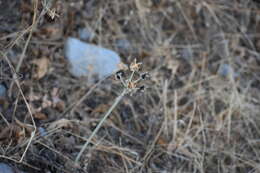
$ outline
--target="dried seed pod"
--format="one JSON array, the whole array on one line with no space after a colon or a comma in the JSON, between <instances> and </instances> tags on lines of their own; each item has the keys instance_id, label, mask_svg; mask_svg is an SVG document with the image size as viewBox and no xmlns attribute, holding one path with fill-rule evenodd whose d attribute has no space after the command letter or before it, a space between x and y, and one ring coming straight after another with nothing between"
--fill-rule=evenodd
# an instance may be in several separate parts
<instances>
[{"instance_id":1,"label":"dried seed pod","mask_svg":"<svg viewBox=\"0 0 260 173\"><path fill-rule=\"evenodd\" d=\"M146 88L143 84L142 87L141 85L138 89L139 92L144 92Z\"/></svg>"},{"instance_id":2,"label":"dried seed pod","mask_svg":"<svg viewBox=\"0 0 260 173\"><path fill-rule=\"evenodd\" d=\"M130 70L133 71L139 71L141 67L142 63L137 63L136 59L133 60L135 61L130 64Z\"/></svg>"},{"instance_id":3,"label":"dried seed pod","mask_svg":"<svg viewBox=\"0 0 260 173\"><path fill-rule=\"evenodd\" d=\"M133 89L136 88L136 83L134 82L129 82L127 86L129 89Z\"/></svg>"},{"instance_id":4,"label":"dried seed pod","mask_svg":"<svg viewBox=\"0 0 260 173\"><path fill-rule=\"evenodd\" d=\"M124 77L124 73L125 74L123 70L120 70L116 72L115 76L116 80L120 80Z\"/></svg>"},{"instance_id":5,"label":"dried seed pod","mask_svg":"<svg viewBox=\"0 0 260 173\"><path fill-rule=\"evenodd\" d=\"M150 78L150 76L148 72L144 72L146 73L142 73L141 72L140 77L142 80L146 80L146 79Z\"/></svg>"}]
</instances>

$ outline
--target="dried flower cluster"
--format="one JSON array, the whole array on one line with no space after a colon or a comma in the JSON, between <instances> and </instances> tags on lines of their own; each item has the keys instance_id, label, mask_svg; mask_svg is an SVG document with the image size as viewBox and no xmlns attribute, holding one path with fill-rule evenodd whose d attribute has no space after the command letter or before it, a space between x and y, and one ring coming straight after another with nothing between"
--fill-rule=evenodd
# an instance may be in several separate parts
<instances>
[{"instance_id":1,"label":"dried flower cluster","mask_svg":"<svg viewBox=\"0 0 260 173\"><path fill-rule=\"evenodd\" d=\"M146 88L144 84L141 82L150 78L150 76L148 72L139 72L141 71L142 63L136 61L138 60L134 59L134 62L131 63L129 68L120 70L117 72L116 72L115 76L116 80L120 80L122 84L127 91L127 93L131 93L132 94L139 91L144 92L145 88ZM126 76L127 70L131 72L130 75L129 74L127 78Z\"/></svg>"},{"instance_id":2,"label":"dried flower cluster","mask_svg":"<svg viewBox=\"0 0 260 173\"><path fill-rule=\"evenodd\" d=\"M101 127L102 125L111 113L121 100L126 94L132 94L138 91L142 91L142 93L145 89L145 85L142 85L141 82L149 78L149 76L148 72L142 73L140 72L142 63L137 63L136 58L130 65L130 72L131 72L127 79L126 76L125 78L127 72L129 68L121 64L120 64L122 68L117 73L116 71L115 78L118 80L120 80L124 88L122 92L116 99L112 106L110 107L92 133L87 140L77 156L75 160L76 164L80 160L81 156L88 146L90 142L95 135Z\"/></svg>"}]
</instances>

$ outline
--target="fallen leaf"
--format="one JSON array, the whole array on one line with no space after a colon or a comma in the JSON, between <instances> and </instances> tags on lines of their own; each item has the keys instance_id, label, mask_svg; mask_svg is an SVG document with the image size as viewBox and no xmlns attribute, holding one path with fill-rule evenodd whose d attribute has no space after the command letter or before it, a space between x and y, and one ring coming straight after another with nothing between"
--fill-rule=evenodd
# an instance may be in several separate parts
<instances>
[{"instance_id":1,"label":"fallen leaf","mask_svg":"<svg viewBox=\"0 0 260 173\"><path fill-rule=\"evenodd\" d=\"M33 125L27 124L22 122L16 118L15 117L15 121L17 125L25 129L26 129L30 134L34 129Z\"/></svg>"},{"instance_id":2,"label":"fallen leaf","mask_svg":"<svg viewBox=\"0 0 260 173\"><path fill-rule=\"evenodd\" d=\"M46 120L47 119L47 115L43 113L39 112L36 113L32 116L35 116L33 117L39 120Z\"/></svg>"},{"instance_id":3,"label":"fallen leaf","mask_svg":"<svg viewBox=\"0 0 260 173\"><path fill-rule=\"evenodd\" d=\"M57 110L61 112L64 111L65 107L65 102L58 98L53 98L53 107L57 109Z\"/></svg>"},{"instance_id":4,"label":"fallen leaf","mask_svg":"<svg viewBox=\"0 0 260 173\"><path fill-rule=\"evenodd\" d=\"M58 93L59 89L58 91L58 88L54 88L51 93L52 99L52 103L53 107L57 109L57 110L61 112L64 111L65 107L65 102L59 98Z\"/></svg>"},{"instance_id":5,"label":"fallen leaf","mask_svg":"<svg viewBox=\"0 0 260 173\"><path fill-rule=\"evenodd\" d=\"M19 141L24 137L24 134L21 128L18 126L14 124L12 124L8 126L1 130L0 137L0 141L4 143L10 143L10 141L13 141L14 143L18 143L16 142Z\"/></svg>"},{"instance_id":6,"label":"fallen leaf","mask_svg":"<svg viewBox=\"0 0 260 173\"><path fill-rule=\"evenodd\" d=\"M40 79L45 76L45 75L48 71L49 64L49 60L45 57L42 58L38 59L37 59L33 61L33 64L37 65L37 67L36 74L34 76L36 79Z\"/></svg>"},{"instance_id":7,"label":"fallen leaf","mask_svg":"<svg viewBox=\"0 0 260 173\"><path fill-rule=\"evenodd\" d=\"M30 93L28 99L29 97L29 101L32 101L30 102L35 101L41 100L40 99L41 97L40 96L35 94L35 93L32 92Z\"/></svg>"},{"instance_id":8,"label":"fallen leaf","mask_svg":"<svg viewBox=\"0 0 260 173\"><path fill-rule=\"evenodd\" d=\"M43 36L47 38L51 38L49 39L54 40L61 38L62 36L62 30L58 24L56 25L50 24L52 25L48 25L43 28L40 33L42 38Z\"/></svg>"},{"instance_id":9,"label":"fallen leaf","mask_svg":"<svg viewBox=\"0 0 260 173\"><path fill-rule=\"evenodd\" d=\"M161 147L166 148L167 144L168 144L166 140L164 138L160 137L159 138L157 141L157 142Z\"/></svg>"}]
</instances>

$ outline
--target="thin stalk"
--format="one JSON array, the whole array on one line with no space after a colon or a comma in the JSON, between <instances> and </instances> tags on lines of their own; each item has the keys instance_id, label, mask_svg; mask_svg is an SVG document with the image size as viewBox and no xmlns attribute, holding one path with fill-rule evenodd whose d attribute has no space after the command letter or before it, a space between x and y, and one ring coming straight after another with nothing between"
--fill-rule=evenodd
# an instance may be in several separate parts
<instances>
[{"instance_id":1,"label":"thin stalk","mask_svg":"<svg viewBox=\"0 0 260 173\"><path fill-rule=\"evenodd\" d=\"M127 92L127 89L124 89L122 93L118 96L113 104L109 109L101 120L92 133L80 151L75 160L75 161L77 164L81 157L81 156L86 149L92 139L101 127L105 120L106 120L113 110L121 100Z\"/></svg>"}]
</instances>

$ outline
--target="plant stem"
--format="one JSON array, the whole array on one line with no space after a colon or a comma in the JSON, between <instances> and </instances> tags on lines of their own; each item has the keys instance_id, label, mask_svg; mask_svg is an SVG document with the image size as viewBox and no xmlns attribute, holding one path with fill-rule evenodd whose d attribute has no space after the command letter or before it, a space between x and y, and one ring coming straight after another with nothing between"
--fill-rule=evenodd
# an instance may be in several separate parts
<instances>
[{"instance_id":1,"label":"plant stem","mask_svg":"<svg viewBox=\"0 0 260 173\"><path fill-rule=\"evenodd\" d=\"M86 149L92 139L101 127L105 120L106 120L113 110L124 96L127 92L127 89L124 89L122 93L118 96L113 104L109 109L101 120L92 133L80 151L75 160L76 164L79 161L81 156Z\"/></svg>"}]
</instances>

